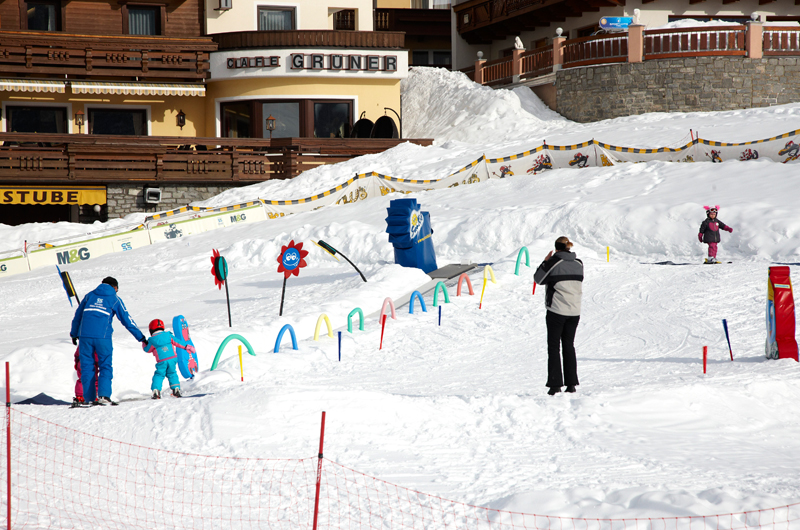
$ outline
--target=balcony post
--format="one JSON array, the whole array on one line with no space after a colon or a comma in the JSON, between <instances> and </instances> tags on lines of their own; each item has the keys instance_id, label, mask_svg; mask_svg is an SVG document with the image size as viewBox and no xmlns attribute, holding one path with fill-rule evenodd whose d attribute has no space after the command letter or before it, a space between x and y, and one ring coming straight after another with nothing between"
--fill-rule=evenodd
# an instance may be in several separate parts
<instances>
[{"instance_id":1,"label":"balcony post","mask_svg":"<svg viewBox=\"0 0 800 530\"><path fill-rule=\"evenodd\" d=\"M644 54L644 44L643 40L644 34L644 25L640 24L631 24L628 28L628 63L639 63L643 62Z\"/></svg>"},{"instance_id":2,"label":"balcony post","mask_svg":"<svg viewBox=\"0 0 800 530\"><path fill-rule=\"evenodd\" d=\"M519 49L515 48L512 51L512 83L519 83L522 70L522 60L521 55L526 51L524 47Z\"/></svg>"},{"instance_id":3,"label":"balcony post","mask_svg":"<svg viewBox=\"0 0 800 530\"><path fill-rule=\"evenodd\" d=\"M556 72L562 68L563 60L563 43L568 39L561 36L561 28L557 28L557 36L553 38L553 72Z\"/></svg>"},{"instance_id":4,"label":"balcony post","mask_svg":"<svg viewBox=\"0 0 800 530\"><path fill-rule=\"evenodd\" d=\"M747 56L752 59L763 59L763 24L759 21L749 21L746 25L746 46Z\"/></svg>"},{"instance_id":5,"label":"balcony post","mask_svg":"<svg viewBox=\"0 0 800 530\"><path fill-rule=\"evenodd\" d=\"M474 82L479 84L483 84L483 72L482 74L483 64L487 61L483 57L483 52L479 51L477 54L477 60L475 61Z\"/></svg>"}]
</instances>

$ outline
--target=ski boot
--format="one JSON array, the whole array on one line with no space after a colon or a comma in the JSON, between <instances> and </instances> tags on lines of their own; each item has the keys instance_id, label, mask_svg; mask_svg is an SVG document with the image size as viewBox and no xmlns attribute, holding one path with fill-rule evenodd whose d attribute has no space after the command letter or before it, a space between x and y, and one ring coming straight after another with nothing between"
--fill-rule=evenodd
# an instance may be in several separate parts
<instances>
[{"instance_id":1,"label":"ski boot","mask_svg":"<svg viewBox=\"0 0 800 530\"><path fill-rule=\"evenodd\" d=\"M73 398L73 400L72 404L70 408L84 408L92 406L92 404L91 403L87 403L82 396L77 396Z\"/></svg>"},{"instance_id":2,"label":"ski boot","mask_svg":"<svg viewBox=\"0 0 800 530\"><path fill-rule=\"evenodd\" d=\"M112 405L114 406L118 405L118 402L112 401L110 397L104 396L99 396L93 403L93 405L106 406Z\"/></svg>"},{"instance_id":3,"label":"ski boot","mask_svg":"<svg viewBox=\"0 0 800 530\"><path fill-rule=\"evenodd\" d=\"M161 399L161 394L159 390L155 389L152 392L152 399L156 400L157 399Z\"/></svg>"},{"instance_id":4,"label":"ski boot","mask_svg":"<svg viewBox=\"0 0 800 530\"><path fill-rule=\"evenodd\" d=\"M180 389L181 388L175 388L174 390L173 388L172 394L173 396L178 398L182 397L182 393Z\"/></svg>"}]
</instances>

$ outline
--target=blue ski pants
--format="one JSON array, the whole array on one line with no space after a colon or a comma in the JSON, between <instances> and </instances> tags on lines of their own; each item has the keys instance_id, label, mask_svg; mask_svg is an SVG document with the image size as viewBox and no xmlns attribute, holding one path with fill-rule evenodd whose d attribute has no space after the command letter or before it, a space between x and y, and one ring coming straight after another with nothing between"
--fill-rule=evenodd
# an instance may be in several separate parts
<instances>
[{"instance_id":1,"label":"blue ski pants","mask_svg":"<svg viewBox=\"0 0 800 530\"><path fill-rule=\"evenodd\" d=\"M173 358L165 361L157 362L155 366L155 371L152 380L151 390L157 390L161 391L164 378L167 378L171 389L173 390L180 387L180 382L176 371L177 363L177 359Z\"/></svg>"},{"instance_id":2,"label":"blue ski pants","mask_svg":"<svg viewBox=\"0 0 800 530\"><path fill-rule=\"evenodd\" d=\"M111 338L102 338L80 337L79 342L79 351L81 370L81 380L84 391L84 401L89 402L94 401L99 396L111 397L112 389L113 370L112 366L113 344ZM96 352L99 372L95 380L95 352Z\"/></svg>"}]
</instances>

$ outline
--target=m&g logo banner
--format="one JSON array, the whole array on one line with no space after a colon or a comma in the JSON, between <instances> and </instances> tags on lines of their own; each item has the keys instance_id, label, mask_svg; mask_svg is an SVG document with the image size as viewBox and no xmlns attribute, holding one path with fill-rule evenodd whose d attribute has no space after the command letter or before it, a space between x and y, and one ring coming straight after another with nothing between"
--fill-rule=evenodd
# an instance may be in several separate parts
<instances>
[{"instance_id":1,"label":"m&g logo banner","mask_svg":"<svg viewBox=\"0 0 800 530\"><path fill-rule=\"evenodd\" d=\"M106 187L32 187L0 186L0 205L62 205L85 204L106 204Z\"/></svg>"}]
</instances>

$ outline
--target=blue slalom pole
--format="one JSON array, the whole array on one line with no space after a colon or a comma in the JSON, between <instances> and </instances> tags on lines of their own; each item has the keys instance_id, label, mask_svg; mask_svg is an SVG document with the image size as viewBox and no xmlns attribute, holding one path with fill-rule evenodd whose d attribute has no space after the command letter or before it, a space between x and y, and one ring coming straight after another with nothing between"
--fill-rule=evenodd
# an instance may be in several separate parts
<instances>
[{"instance_id":1,"label":"blue slalom pole","mask_svg":"<svg viewBox=\"0 0 800 530\"><path fill-rule=\"evenodd\" d=\"M729 335L727 323L726 319L722 319L722 321L729 349L731 361L733 361L733 358L731 345Z\"/></svg>"},{"instance_id":2,"label":"blue slalom pole","mask_svg":"<svg viewBox=\"0 0 800 530\"><path fill-rule=\"evenodd\" d=\"M339 357L339 361L341 361L341 343L342 333L340 330L338 333L338 347Z\"/></svg>"},{"instance_id":3,"label":"blue slalom pole","mask_svg":"<svg viewBox=\"0 0 800 530\"><path fill-rule=\"evenodd\" d=\"M442 305L440 305L439 308L439 326L441 326L442 309Z\"/></svg>"}]
</instances>

